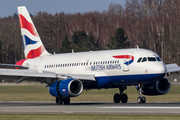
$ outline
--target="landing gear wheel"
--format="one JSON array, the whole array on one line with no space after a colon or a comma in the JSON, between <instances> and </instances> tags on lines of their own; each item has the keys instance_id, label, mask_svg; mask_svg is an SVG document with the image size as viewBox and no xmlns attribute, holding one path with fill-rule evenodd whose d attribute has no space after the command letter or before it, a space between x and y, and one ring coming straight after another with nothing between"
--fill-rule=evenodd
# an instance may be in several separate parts
<instances>
[{"instance_id":1,"label":"landing gear wheel","mask_svg":"<svg viewBox=\"0 0 180 120\"><path fill-rule=\"evenodd\" d=\"M138 97L137 100L138 103L146 103L146 98L144 97Z\"/></svg>"},{"instance_id":2,"label":"landing gear wheel","mask_svg":"<svg viewBox=\"0 0 180 120\"><path fill-rule=\"evenodd\" d=\"M65 105L69 105L70 103L70 98L69 97L64 99L64 103Z\"/></svg>"},{"instance_id":3,"label":"landing gear wheel","mask_svg":"<svg viewBox=\"0 0 180 120\"><path fill-rule=\"evenodd\" d=\"M121 97L121 102L123 103L127 103L128 99L128 98L127 94L122 94Z\"/></svg>"},{"instance_id":4,"label":"landing gear wheel","mask_svg":"<svg viewBox=\"0 0 180 120\"><path fill-rule=\"evenodd\" d=\"M142 97L142 103L146 103L146 98L144 97Z\"/></svg>"},{"instance_id":5,"label":"landing gear wheel","mask_svg":"<svg viewBox=\"0 0 180 120\"><path fill-rule=\"evenodd\" d=\"M61 105L62 103L62 99L57 97L56 98L56 103L57 105Z\"/></svg>"},{"instance_id":6,"label":"landing gear wheel","mask_svg":"<svg viewBox=\"0 0 180 120\"><path fill-rule=\"evenodd\" d=\"M142 103L142 98L140 97L138 97L137 100L138 103Z\"/></svg>"},{"instance_id":7,"label":"landing gear wheel","mask_svg":"<svg viewBox=\"0 0 180 120\"><path fill-rule=\"evenodd\" d=\"M117 92L114 96L114 103L120 103L121 97L120 99L120 94L117 94Z\"/></svg>"}]
</instances>

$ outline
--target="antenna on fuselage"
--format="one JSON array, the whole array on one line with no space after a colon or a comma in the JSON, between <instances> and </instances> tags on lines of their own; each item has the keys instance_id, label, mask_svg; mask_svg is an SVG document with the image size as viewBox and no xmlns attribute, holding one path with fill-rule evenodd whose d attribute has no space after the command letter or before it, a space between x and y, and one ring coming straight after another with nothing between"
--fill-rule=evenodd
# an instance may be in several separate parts
<instances>
[{"instance_id":1,"label":"antenna on fuselage","mask_svg":"<svg viewBox=\"0 0 180 120\"><path fill-rule=\"evenodd\" d=\"M137 49L139 49L139 46L137 44Z\"/></svg>"}]
</instances>

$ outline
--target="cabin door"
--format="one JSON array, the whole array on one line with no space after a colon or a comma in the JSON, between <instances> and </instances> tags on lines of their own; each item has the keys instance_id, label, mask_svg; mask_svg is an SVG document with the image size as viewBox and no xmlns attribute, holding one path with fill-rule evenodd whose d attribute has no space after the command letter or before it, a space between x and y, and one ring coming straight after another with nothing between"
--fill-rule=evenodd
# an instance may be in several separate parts
<instances>
[{"instance_id":1,"label":"cabin door","mask_svg":"<svg viewBox=\"0 0 180 120\"><path fill-rule=\"evenodd\" d=\"M88 70L89 70L89 63L90 65L89 60L87 60L85 64L85 69Z\"/></svg>"}]
</instances>

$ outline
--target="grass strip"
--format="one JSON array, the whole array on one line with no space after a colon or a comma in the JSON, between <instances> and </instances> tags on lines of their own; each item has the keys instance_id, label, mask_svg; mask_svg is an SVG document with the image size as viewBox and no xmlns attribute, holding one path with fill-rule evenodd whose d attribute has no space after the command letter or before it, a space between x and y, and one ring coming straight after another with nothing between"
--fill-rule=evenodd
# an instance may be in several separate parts
<instances>
[{"instance_id":1,"label":"grass strip","mask_svg":"<svg viewBox=\"0 0 180 120\"><path fill-rule=\"evenodd\" d=\"M54 101L55 99L55 97L51 96L48 91L48 88L45 87L45 85L1 85L0 88L0 101ZM71 98L71 101L113 101L113 96L115 93L119 93L119 91L116 87L116 89L107 89L97 90L95 89L86 91L85 89L82 94L80 96ZM180 102L180 85L172 85L171 88L170 92L168 94L156 96L145 96L148 103L149 102ZM133 86L129 86L128 86L126 91L125 89L125 93L127 93L129 100L128 98L128 102L136 102L139 95L139 94L135 87Z\"/></svg>"},{"instance_id":2,"label":"grass strip","mask_svg":"<svg viewBox=\"0 0 180 120\"><path fill-rule=\"evenodd\" d=\"M32 120L50 120L48 119L55 120L128 120L157 120L161 119L166 120L178 120L180 119L180 115L106 115L88 114L0 114L0 120Z\"/></svg>"}]
</instances>

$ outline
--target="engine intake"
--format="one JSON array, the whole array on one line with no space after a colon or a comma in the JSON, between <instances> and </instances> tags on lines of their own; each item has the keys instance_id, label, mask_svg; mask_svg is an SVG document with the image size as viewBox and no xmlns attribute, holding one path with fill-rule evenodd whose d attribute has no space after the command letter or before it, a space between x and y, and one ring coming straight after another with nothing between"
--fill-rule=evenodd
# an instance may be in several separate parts
<instances>
[{"instance_id":1,"label":"engine intake","mask_svg":"<svg viewBox=\"0 0 180 120\"><path fill-rule=\"evenodd\" d=\"M161 79L161 80L154 83L147 84L142 87L143 92L142 93L142 94L147 95L162 95L168 93L170 91L171 85L168 80L167 78L165 78Z\"/></svg>"},{"instance_id":2,"label":"engine intake","mask_svg":"<svg viewBox=\"0 0 180 120\"><path fill-rule=\"evenodd\" d=\"M56 81L56 82L50 85L49 90L50 94L53 96L58 97L74 97L78 96L82 93L83 89L83 85L81 81L80 80L72 79L68 79L66 80L60 81Z\"/></svg>"}]
</instances>

